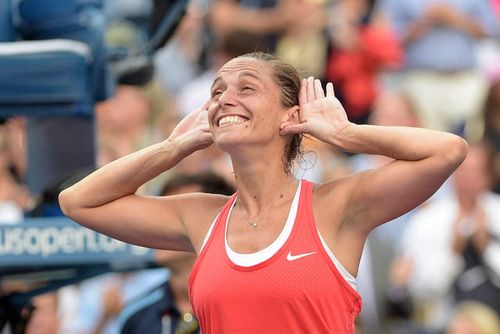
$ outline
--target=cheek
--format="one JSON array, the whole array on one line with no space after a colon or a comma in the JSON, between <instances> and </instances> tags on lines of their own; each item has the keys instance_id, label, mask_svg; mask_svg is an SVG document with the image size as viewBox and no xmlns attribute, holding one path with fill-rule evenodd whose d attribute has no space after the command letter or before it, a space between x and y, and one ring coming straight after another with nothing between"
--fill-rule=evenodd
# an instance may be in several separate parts
<instances>
[{"instance_id":1,"label":"cheek","mask_svg":"<svg viewBox=\"0 0 500 334\"><path fill-rule=\"evenodd\" d=\"M208 106L208 116L209 120L212 120L215 114L218 109L218 102L214 101L211 101Z\"/></svg>"},{"instance_id":2,"label":"cheek","mask_svg":"<svg viewBox=\"0 0 500 334\"><path fill-rule=\"evenodd\" d=\"M208 108L208 112L207 117L210 128L213 132L214 121L214 118L218 109L218 105L217 102L210 102L210 104Z\"/></svg>"}]
</instances>

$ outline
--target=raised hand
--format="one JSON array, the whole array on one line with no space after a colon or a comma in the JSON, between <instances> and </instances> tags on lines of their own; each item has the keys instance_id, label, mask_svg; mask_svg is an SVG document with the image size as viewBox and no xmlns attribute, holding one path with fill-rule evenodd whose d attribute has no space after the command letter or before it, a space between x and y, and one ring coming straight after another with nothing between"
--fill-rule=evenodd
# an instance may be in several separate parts
<instances>
[{"instance_id":1,"label":"raised hand","mask_svg":"<svg viewBox=\"0 0 500 334\"><path fill-rule=\"evenodd\" d=\"M305 134L309 134L324 142L331 143L333 138L339 135L350 123L343 107L335 96L332 82L326 85L326 96L319 80L310 77L307 79L303 79L301 83L301 87L299 99L299 123L293 122L287 122L282 124L280 130L280 135L287 135L300 133Z\"/></svg>"},{"instance_id":2,"label":"raised hand","mask_svg":"<svg viewBox=\"0 0 500 334\"><path fill-rule=\"evenodd\" d=\"M213 139L208 122L208 109L209 101L207 101L201 108L191 113L181 120L174 129L168 139L178 140L181 150L189 154L197 150L203 149L209 146L213 143Z\"/></svg>"}]
</instances>

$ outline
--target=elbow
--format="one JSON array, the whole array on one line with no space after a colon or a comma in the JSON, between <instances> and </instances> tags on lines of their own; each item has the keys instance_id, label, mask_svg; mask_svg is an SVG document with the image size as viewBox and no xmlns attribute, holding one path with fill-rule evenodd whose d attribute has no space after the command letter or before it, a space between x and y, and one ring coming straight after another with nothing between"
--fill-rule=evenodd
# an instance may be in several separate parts
<instances>
[{"instance_id":1,"label":"elbow","mask_svg":"<svg viewBox=\"0 0 500 334\"><path fill-rule=\"evenodd\" d=\"M457 165L461 164L466 157L468 152L469 146L469 145L466 140L460 137L456 136L455 139L456 143L454 143L456 154Z\"/></svg>"},{"instance_id":2,"label":"elbow","mask_svg":"<svg viewBox=\"0 0 500 334\"><path fill-rule=\"evenodd\" d=\"M454 170L461 164L467 155L469 145L468 145L467 141L460 137L455 135L450 135L452 136L449 141L444 148L444 154L445 158Z\"/></svg>"},{"instance_id":3,"label":"elbow","mask_svg":"<svg viewBox=\"0 0 500 334\"><path fill-rule=\"evenodd\" d=\"M58 198L59 205L63 214L69 217L71 216L72 208L74 206L71 194L68 190L67 188L59 193Z\"/></svg>"}]
</instances>

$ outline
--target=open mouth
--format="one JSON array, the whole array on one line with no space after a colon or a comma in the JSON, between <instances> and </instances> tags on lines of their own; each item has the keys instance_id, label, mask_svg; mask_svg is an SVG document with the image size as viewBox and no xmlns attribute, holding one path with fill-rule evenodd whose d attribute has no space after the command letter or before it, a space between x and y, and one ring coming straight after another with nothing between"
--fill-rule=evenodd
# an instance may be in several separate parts
<instances>
[{"instance_id":1,"label":"open mouth","mask_svg":"<svg viewBox=\"0 0 500 334\"><path fill-rule=\"evenodd\" d=\"M240 116L227 116L220 118L217 125L220 127L224 127L229 126L246 122L248 119L245 118Z\"/></svg>"}]
</instances>

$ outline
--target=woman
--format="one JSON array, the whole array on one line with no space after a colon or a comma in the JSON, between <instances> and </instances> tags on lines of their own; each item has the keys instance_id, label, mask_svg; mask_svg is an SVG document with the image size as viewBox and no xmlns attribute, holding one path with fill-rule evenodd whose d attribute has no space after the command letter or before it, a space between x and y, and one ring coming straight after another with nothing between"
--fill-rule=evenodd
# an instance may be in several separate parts
<instances>
[{"instance_id":1,"label":"woman","mask_svg":"<svg viewBox=\"0 0 500 334\"><path fill-rule=\"evenodd\" d=\"M311 78L300 81L297 71L269 55L254 53L235 58L221 68L211 88L211 99L204 106L181 121L166 140L106 165L75 185L60 194L60 203L65 214L87 227L121 240L147 247L197 252L198 258L190 278L190 298L203 333L354 333L354 319L361 307L361 300L354 287L358 264L367 235L375 227L412 209L432 195L464 159L467 149L465 141L451 134L423 129L358 125L349 122L329 82L325 94L318 80ZM142 184L171 168L188 155L214 144L231 155L238 192L230 197L198 193L163 197L147 197L134 194ZM360 173L335 181L317 185L292 177L290 165L297 154L302 134L308 134L346 151L390 156L395 161L377 170Z\"/></svg>"}]
</instances>

